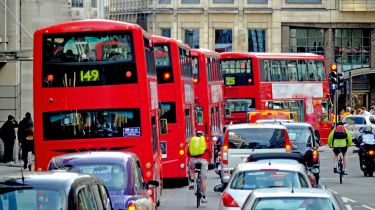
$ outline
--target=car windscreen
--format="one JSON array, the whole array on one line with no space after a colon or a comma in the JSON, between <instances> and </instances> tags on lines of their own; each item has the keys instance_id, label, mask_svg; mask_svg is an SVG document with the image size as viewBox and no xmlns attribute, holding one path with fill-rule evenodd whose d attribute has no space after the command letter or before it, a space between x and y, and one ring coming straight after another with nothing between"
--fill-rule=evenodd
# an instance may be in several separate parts
<instances>
[{"instance_id":1,"label":"car windscreen","mask_svg":"<svg viewBox=\"0 0 375 210\"><path fill-rule=\"evenodd\" d=\"M259 149L280 148L285 148L285 134L284 129L274 128L268 128L260 127L258 128L251 128L231 129L229 132L229 149Z\"/></svg>"},{"instance_id":2,"label":"car windscreen","mask_svg":"<svg viewBox=\"0 0 375 210\"><path fill-rule=\"evenodd\" d=\"M349 116L345 118L344 118L343 122L347 124L353 124L362 125L366 124L366 119L363 117L357 116L359 117Z\"/></svg>"},{"instance_id":3,"label":"car windscreen","mask_svg":"<svg viewBox=\"0 0 375 210\"><path fill-rule=\"evenodd\" d=\"M310 129L306 127L297 127L284 125L287 127L288 133L290 140L296 142L294 143L306 144L309 142L311 143L313 139L313 135Z\"/></svg>"},{"instance_id":4,"label":"car windscreen","mask_svg":"<svg viewBox=\"0 0 375 210\"><path fill-rule=\"evenodd\" d=\"M108 164L91 164L73 165L69 165L68 168L69 171L94 175L100 178L104 183L108 190L116 190L125 189L127 185L128 181L128 177L126 172L123 166L120 165L107 163Z\"/></svg>"},{"instance_id":5,"label":"car windscreen","mask_svg":"<svg viewBox=\"0 0 375 210\"><path fill-rule=\"evenodd\" d=\"M292 186L300 188L301 187L309 187L306 179L302 175L297 172L293 171L269 170L253 170L249 171L242 171L237 173L233 179L230 185L231 189L244 190L252 190L260 188L281 187L292 187Z\"/></svg>"},{"instance_id":6,"label":"car windscreen","mask_svg":"<svg viewBox=\"0 0 375 210\"><path fill-rule=\"evenodd\" d=\"M41 209L56 210L67 209L67 200L65 196L64 196L62 192L49 189L31 188L18 187L12 186L6 187L0 186L0 209Z\"/></svg>"},{"instance_id":7,"label":"car windscreen","mask_svg":"<svg viewBox=\"0 0 375 210\"><path fill-rule=\"evenodd\" d=\"M302 209L307 210L333 210L335 209L332 203L328 198L308 197L270 197L268 198L258 198L254 203L251 209L252 210L261 210L265 209L270 210L277 209L275 208L276 206L278 210L298 210Z\"/></svg>"}]
</instances>

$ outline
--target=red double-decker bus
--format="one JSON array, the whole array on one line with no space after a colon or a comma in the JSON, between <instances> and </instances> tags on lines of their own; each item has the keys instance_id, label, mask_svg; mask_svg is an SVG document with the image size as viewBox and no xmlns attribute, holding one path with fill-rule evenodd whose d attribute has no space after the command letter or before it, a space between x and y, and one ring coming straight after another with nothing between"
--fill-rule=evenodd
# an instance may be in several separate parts
<instances>
[{"instance_id":1,"label":"red double-decker bus","mask_svg":"<svg viewBox=\"0 0 375 210\"><path fill-rule=\"evenodd\" d=\"M161 174L161 166L159 140L157 82L151 36L142 30L139 26L122 22L103 20L83 20L63 23L43 28L36 31L34 37L34 103L35 125L35 147L36 167L45 170L50 159L55 156L73 152L86 151L104 151L111 150L132 152L138 155L146 180L160 180ZM160 203L161 186L153 194L155 202Z\"/></svg>"},{"instance_id":2,"label":"red double-decker bus","mask_svg":"<svg viewBox=\"0 0 375 210\"><path fill-rule=\"evenodd\" d=\"M191 49L192 58L194 79L195 107L195 125L197 130L204 131L208 145L212 146L212 152L215 140L222 130L224 121L223 100L223 80L220 62L220 54L216 52L204 49Z\"/></svg>"},{"instance_id":3,"label":"red double-decker bus","mask_svg":"<svg viewBox=\"0 0 375 210\"><path fill-rule=\"evenodd\" d=\"M194 101L194 94L193 77L190 50L189 46L179 41L169 38L157 36L153 36L154 48L156 60L156 67L158 87L158 94L160 113L160 122L161 128L160 139L162 155L163 173L163 179L183 179L183 183L187 184L187 179L188 175L187 170L187 144L193 135L194 129L194 119L193 115Z\"/></svg>"},{"instance_id":4,"label":"red double-decker bus","mask_svg":"<svg viewBox=\"0 0 375 210\"><path fill-rule=\"evenodd\" d=\"M248 53L234 52L227 52L225 53L221 53L221 59L224 84L225 113L225 124L234 123L242 123L247 121L247 112L260 108L260 93L259 80L254 78L259 78L259 71L255 71L253 62L254 56Z\"/></svg>"},{"instance_id":5,"label":"red double-decker bus","mask_svg":"<svg viewBox=\"0 0 375 210\"><path fill-rule=\"evenodd\" d=\"M298 114L298 120L309 123L313 126L315 134L320 139L322 144L326 144L331 127L330 112L331 114L329 91L328 70L324 56L307 53L250 53L253 58L254 71L259 73L255 80L259 83L261 104L260 109L278 109L289 110Z\"/></svg>"}]
</instances>

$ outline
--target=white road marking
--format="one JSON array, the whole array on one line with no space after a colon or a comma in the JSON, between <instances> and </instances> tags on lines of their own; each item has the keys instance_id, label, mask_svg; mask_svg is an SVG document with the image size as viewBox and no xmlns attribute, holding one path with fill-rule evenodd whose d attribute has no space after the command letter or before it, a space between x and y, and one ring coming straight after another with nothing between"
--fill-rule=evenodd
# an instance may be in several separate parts
<instances>
[{"instance_id":1,"label":"white road marking","mask_svg":"<svg viewBox=\"0 0 375 210\"><path fill-rule=\"evenodd\" d=\"M356 203L356 201L345 197L341 197L344 203L353 202L351 203Z\"/></svg>"},{"instance_id":2,"label":"white road marking","mask_svg":"<svg viewBox=\"0 0 375 210\"><path fill-rule=\"evenodd\" d=\"M347 204L346 206L347 210L352 210L352 207L351 206Z\"/></svg>"},{"instance_id":3,"label":"white road marking","mask_svg":"<svg viewBox=\"0 0 375 210\"><path fill-rule=\"evenodd\" d=\"M328 188L328 190L337 195L339 193L330 188Z\"/></svg>"},{"instance_id":4,"label":"white road marking","mask_svg":"<svg viewBox=\"0 0 375 210\"><path fill-rule=\"evenodd\" d=\"M375 208L372 208L368 206L364 205L361 206L370 210L375 210Z\"/></svg>"}]
</instances>

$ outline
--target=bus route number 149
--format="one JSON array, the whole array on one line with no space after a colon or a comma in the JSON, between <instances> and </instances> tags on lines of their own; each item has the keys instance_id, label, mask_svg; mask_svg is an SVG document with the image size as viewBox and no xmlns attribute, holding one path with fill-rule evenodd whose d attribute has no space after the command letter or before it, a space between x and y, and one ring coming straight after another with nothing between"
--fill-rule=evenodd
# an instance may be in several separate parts
<instances>
[{"instance_id":1,"label":"bus route number 149","mask_svg":"<svg viewBox=\"0 0 375 210\"><path fill-rule=\"evenodd\" d=\"M99 81L99 70L94 69L92 70L84 70L80 71L80 81L82 82L86 82Z\"/></svg>"}]
</instances>

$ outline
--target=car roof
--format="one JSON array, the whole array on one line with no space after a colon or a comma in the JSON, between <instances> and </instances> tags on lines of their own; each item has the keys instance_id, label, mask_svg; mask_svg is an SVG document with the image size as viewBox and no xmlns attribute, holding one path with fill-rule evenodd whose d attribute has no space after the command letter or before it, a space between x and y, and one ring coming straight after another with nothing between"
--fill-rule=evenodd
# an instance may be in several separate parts
<instances>
[{"instance_id":1,"label":"car roof","mask_svg":"<svg viewBox=\"0 0 375 210\"><path fill-rule=\"evenodd\" d=\"M252 170L271 169L277 169L283 171L304 171L306 170L305 166L299 163L295 160L277 159L270 159L268 160L263 160L254 162L240 163L237 166L236 171L247 171Z\"/></svg>"},{"instance_id":2,"label":"car roof","mask_svg":"<svg viewBox=\"0 0 375 210\"><path fill-rule=\"evenodd\" d=\"M68 190L75 181L82 183L85 180L89 180L97 182L102 183L97 177L86 174L81 174L72 172L60 171L56 170L56 171L32 172L28 172L24 171L22 176L21 172L13 175L0 176L0 189L2 185L3 186L16 186L21 184L30 185L34 187L38 187L55 188L61 190L65 189L67 193Z\"/></svg>"},{"instance_id":3,"label":"car roof","mask_svg":"<svg viewBox=\"0 0 375 210\"><path fill-rule=\"evenodd\" d=\"M307 128L312 127L312 125L308 123L302 122L286 122L281 124L288 128L289 127L303 127Z\"/></svg>"},{"instance_id":4,"label":"car roof","mask_svg":"<svg viewBox=\"0 0 375 210\"><path fill-rule=\"evenodd\" d=\"M137 156L133 153L129 152L123 152L103 151L97 151L93 152L82 152L72 153L64 155L58 156L53 157L50 162L51 163L55 164L57 166L61 165L77 163L77 164L84 163L116 163L120 164L124 162L124 161L131 160L131 159L138 160Z\"/></svg>"},{"instance_id":5,"label":"car roof","mask_svg":"<svg viewBox=\"0 0 375 210\"><path fill-rule=\"evenodd\" d=\"M270 123L275 122L273 123L288 122L294 122L294 120L290 119L281 119L276 118L272 119L260 119L256 120L256 123Z\"/></svg>"},{"instance_id":6,"label":"car roof","mask_svg":"<svg viewBox=\"0 0 375 210\"><path fill-rule=\"evenodd\" d=\"M252 128L265 128L282 129L286 129L283 125L277 124L271 124L253 123L241 123L239 124L233 124L228 126L227 129L235 129Z\"/></svg>"},{"instance_id":7,"label":"car roof","mask_svg":"<svg viewBox=\"0 0 375 210\"><path fill-rule=\"evenodd\" d=\"M269 188L263 188L259 189L255 189L252 193L253 196L257 198L261 197L265 198L270 197L308 197L325 198L329 198L333 197L331 193L328 190L317 188Z\"/></svg>"}]
</instances>

